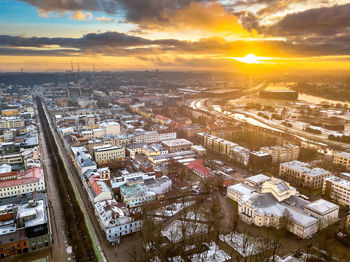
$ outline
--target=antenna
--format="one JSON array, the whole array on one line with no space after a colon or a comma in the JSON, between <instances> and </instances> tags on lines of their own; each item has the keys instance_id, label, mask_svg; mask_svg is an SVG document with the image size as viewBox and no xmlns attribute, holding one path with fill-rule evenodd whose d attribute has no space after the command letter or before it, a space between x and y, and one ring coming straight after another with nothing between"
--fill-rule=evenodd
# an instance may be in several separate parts
<instances>
[{"instance_id":1,"label":"antenna","mask_svg":"<svg viewBox=\"0 0 350 262\"><path fill-rule=\"evenodd\" d=\"M74 72L73 61L71 59L71 71Z\"/></svg>"},{"instance_id":2,"label":"antenna","mask_svg":"<svg viewBox=\"0 0 350 262\"><path fill-rule=\"evenodd\" d=\"M95 73L95 64L93 64L93 73Z\"/></svg>"}]
</instances>

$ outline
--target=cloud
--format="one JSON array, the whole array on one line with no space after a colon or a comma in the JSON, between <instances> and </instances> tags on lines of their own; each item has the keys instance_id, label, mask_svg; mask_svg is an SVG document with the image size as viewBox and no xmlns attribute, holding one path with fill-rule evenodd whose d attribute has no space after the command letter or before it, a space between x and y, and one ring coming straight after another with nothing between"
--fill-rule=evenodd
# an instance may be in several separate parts
<instances>
[{"instance_id":1,"label":"cloud","mask_svg":"<svg viewBox=\"0 0 350 262\"><path fill-rule=\"evenodd\" d=\"M100 22L107 23L113 22L117 21L113 18L107 18L104 16L99 17L95 18L95 20Z\"/></svg>"},{"instance_id":2,"label":"cloud","mask_svg":"<svg viewBox=\"0 0 350 262\"><path fill-rule=\"evenodd\" d=\"M246 36L250 34L242 25L239 21L238 17L226 11L226 9L221 5L212 1L211 2L205 3L193 2L186 6L180 9L163 9L159 16L151 17L142 17L139 23L140 28L151 30L158 30L162 31L171 30L175 30L180 31L186 29L218 33L225 33L235 35Z\"/></svg>"},{"instance_id":3,"label":"cloud","mask_svg":"<svg viewBox=\"0 0 350 262\"><path fill-rule=\"evenodd\" d=\"M315 56L338 55L350 55L350 33L336 36L315 36L307 38L301 36L291 37L284 41L270 40L246 41L229 41L221 37L216 37L204 38L197 41L182 41L174 39L160 39L152 40L145 38L117 32L106 32L104 33L90 33L78 38L59 38L37 37L23 37L4 35L0 35L0 54L4 55L13 54L22 55L26 53L30 55L42 53L48 55L54 55L55 52L60 55L67 54L116 56L133 56L159 54L182 54L190 56L195 55L222 57L230 57L245 56L246 54L253 53L258 56L283 57L302 57Z\"/></svg>"},{"instance_id":4,"label":"cloud","mask_svg":"<svg viewBox=\"0 0 350 262\"><path fill-rule=\"evenodd\" d=\"M72 19L80 21L90 21L93 17L93 15L89 12L75 11L71 16Z\"/></svg>"},{"instance_id":5,"label":"cloud","mask_svg":"<svg viewBox=\"0 0 350 262\"><path fill-rule=\"evenodd\" d=\"M330 7L325 7L312 9L297 13L286 15L282 20L271 26L264 28L265 33L272 35L287 36L296 36L301 35L305 36L318 35L335 35L339 33L343 33L350 32L350 4L343 5L337 5Z\"/></svg>"},{"instance_id":6,"label":"cloud","mask_svg":"<svg viewBox=\"0 0 350 262\"><path fill-rule=\"evenodd\" d=\"M123 9L126 13L126 19L131 22L135 22L137 23L146 18L151 18L162 19L162 13L166 10L170 11L175 10L181 9L187 6L193 2L210 2L207 0L146 0L148 1L142 0L118 0L118 2Z\"/></svg>"},{"instance_id":7,"label":"cloud","mask_svg":"<svg viewBox=\"0 0 350 262\"><path fill-rule=\"evenodd\" d=\"M70 11L82 11L80 10L89 11L104 11L108 13L115 13L117 10L117 0L20 0L26 2L39 9L45 11L57 11L61 12Z\"/></svg>"}]
</instances>

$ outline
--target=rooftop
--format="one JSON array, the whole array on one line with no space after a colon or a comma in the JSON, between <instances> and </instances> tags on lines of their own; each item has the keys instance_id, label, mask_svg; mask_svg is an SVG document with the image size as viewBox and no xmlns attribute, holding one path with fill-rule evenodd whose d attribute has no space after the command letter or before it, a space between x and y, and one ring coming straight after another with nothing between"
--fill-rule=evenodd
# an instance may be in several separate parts
<instances>
[{"instance_id":1,"label":"rooftop","mask_svg":"<svg viewBox=\"0 0 350 262\"><path fill-rule=\"evenodd\" d=\"M271 179L271 178L263 174L259 174L257 175L246 178L248 179L245 179L255 184L260 184Z\"/></svg>"},{"instance_id":2,"label":"rooftop","mask_svg":"<svg viewBox=\"0 0 350 262\"><path fill-rule=\"evenodd\" d=\"M339 208L339 206L323 199L319 199L319 200L313 202L305 206L305 208L306 208L313 211L317 213L324 214L328 213L329 212L334 210L335 209Z\"/></svg>"},{"instance_id":3,"label":"rooftop","mask_svg":"<svg viewBox=\"0 0 350 262\"><path fill-rule=\"evenodd\" d=\"M346 152L340 152L335 154L338 156L342 156L343 157L350 158L350 153Z\"/></svg>"},{"instance_id":4,"label":"rooftop","mask_svg":"<svg viewBox=\"0 0 350 262\"><path fill-rule=\"evenodd\" d=\"M193 143L185 139L175 139L171 140L163 141L161 142L166 146L171 147L178 146L182 146L193 145Z\"/></svg>"},{"instance_id":5,"label":"rooftop","mask_svg":"<svg viewBox=\"0 0 350 262\"><path fill-rule=\"evenodd\" d=\"M327 174L331 172L321 168L309 168L309 164L307 163L295 160L292 161L280 164L280 166L284 166L298 171L299 172L306 174L310 176L317 176Z\"/></svg>"}]
</instances>

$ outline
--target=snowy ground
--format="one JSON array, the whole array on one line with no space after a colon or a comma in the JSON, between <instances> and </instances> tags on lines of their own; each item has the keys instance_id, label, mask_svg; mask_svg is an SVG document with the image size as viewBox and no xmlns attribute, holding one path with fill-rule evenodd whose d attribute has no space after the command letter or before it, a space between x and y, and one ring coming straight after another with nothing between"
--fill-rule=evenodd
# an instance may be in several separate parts
<instances>
[{"instance_id":1,"label":"snowy ground","mask_svg":"<svg viewBox=\"0 0 350 262\"><path fill-rule=\"evenodd\" d=\"M203 213L206 211L202 210L198 210L200 211L189 211L185 216L185 214L181 217L188 219L198 221L206 221L207 219L206 220L206 215Z\"/></svg>"},{"instance_id":2,"label":"snowy ground","mask_svg":"<svg viewBox=\"0 0 350 262\"><path fill-rule=\"evenodd\" d=\"M319 258L313 255L308 255L304 253L298 258L296 258L292 255L288 255L287 257L283 258L276 256L274 259L275 262L304 262L311 261L309 260L313 257L316 262L317 260ZM270 261L273 261L273 257L272 258L271 256ZM325 262L326 262L326 260L322 260Z\"/></svg>"},{"instance_id":3,"label":"snowy ground","mask_svg":"<svg viewBox=\"0 0 350 262\"><path fill-rule=\"evenodd\" d=\"M181 256L175 256L177 257L168 258L167 260L170 262L183 262L184 261Z\"/></svg>"},{"instance_id":4,"label":"snowy ground","mask_svg":"<svg viewBox=\"0 0 350 262\"><path fill-rule=\"evenodd\" d=\"M231 258L227 253L222 250L220 250L218 246L215 242L211 242L210 245L206 243L204 244L208 246L208 251L207 251L189 256L188 259L193 262L201 261L202 262L223 262L231 259Z\"/></svg>"},{"instance_id":5,"label":"snowy ground","mask_svg":"<svg viewBox=\"0 0 350 262\"><path fill-rule=\"evenodd\" d=\"M183 222L179 220L176 220L173 222L160 232L165 237L170 241L174 242L178 242L182 240L183 238L182 232L183 230L181 229L185 229L185 237L188 237L197 234L202 233L207 231L207 226L206 224L190 222L185 221Z\"/></svg>"},{"instance_id":6,"label":"snowy ground","mask_svg":"<svg viewBox=\"0 0 350 262\"><path fill-rule=\"evenodd\" d=\"M259 254L261 251L259 247L259 243L258 243L257 239L255 239L246 235L233 232L232 233L225 235L220 234L219 239L224 242L225 242L238 252L240 254L244 257L247 257L251 255Z\"/></svg>"},{"instance_id":7,"label":"snowy ground","mask_svg":"<svg viewBox=\"0 0 350 262\"><path fill-rule=\"evenodd\" d=\"M186 207L193 205L196 202L194 201L190 201L188 202L183 203L185 204L180 203L176 203L159 208L155 213L155 215L164 216L172 216L176 214Z\"/></svg>"}]
</instances>

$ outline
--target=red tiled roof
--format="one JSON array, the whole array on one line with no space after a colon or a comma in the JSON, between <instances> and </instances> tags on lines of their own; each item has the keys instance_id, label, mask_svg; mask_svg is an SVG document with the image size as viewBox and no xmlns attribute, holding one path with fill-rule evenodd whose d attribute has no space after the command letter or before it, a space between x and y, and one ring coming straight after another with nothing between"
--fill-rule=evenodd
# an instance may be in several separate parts
<instances>
[{"instance_id":1,"label":"red tiled roof","mask_svg":"<svg viewBox=\"0 0 350 262\"><path fill-rule=\"evenodd\" d=\"M100 194L102 191L100 187L97 182L94 182L92 185L94 191L96 195L96 196Z\"/></svg>"},{"instance_id":2,"label":"red tiled roof","mask_svg":"<svg viewBox=\"0 0 350 262\"><path fill-rule=\"evenodd\" d=\"M197 160L193 161L187 165L188 168L194 171L196 171L204 176L209 177L211 172L213 172L210 169L205 167L204 165L204 161L201 159L199 160Z\"/></svg>"},{"instance_id":3,"label":"red tiled roof","mask_svg":"<svg viewBox=\"0 0 350 262\"><path fill-rule=\"evenodd\" d=\"M3 181L0 181L0 188L4 188L27 184L34 183L38 182L40 178L44 176L43 169L35 167L25 171L26 172L21 173L17 171L6 173L0 175L1 178L5 178L8 177L8 179ZM11 176L15 176L15 178L10 178Z\"/></svg>"}]
</instances>

